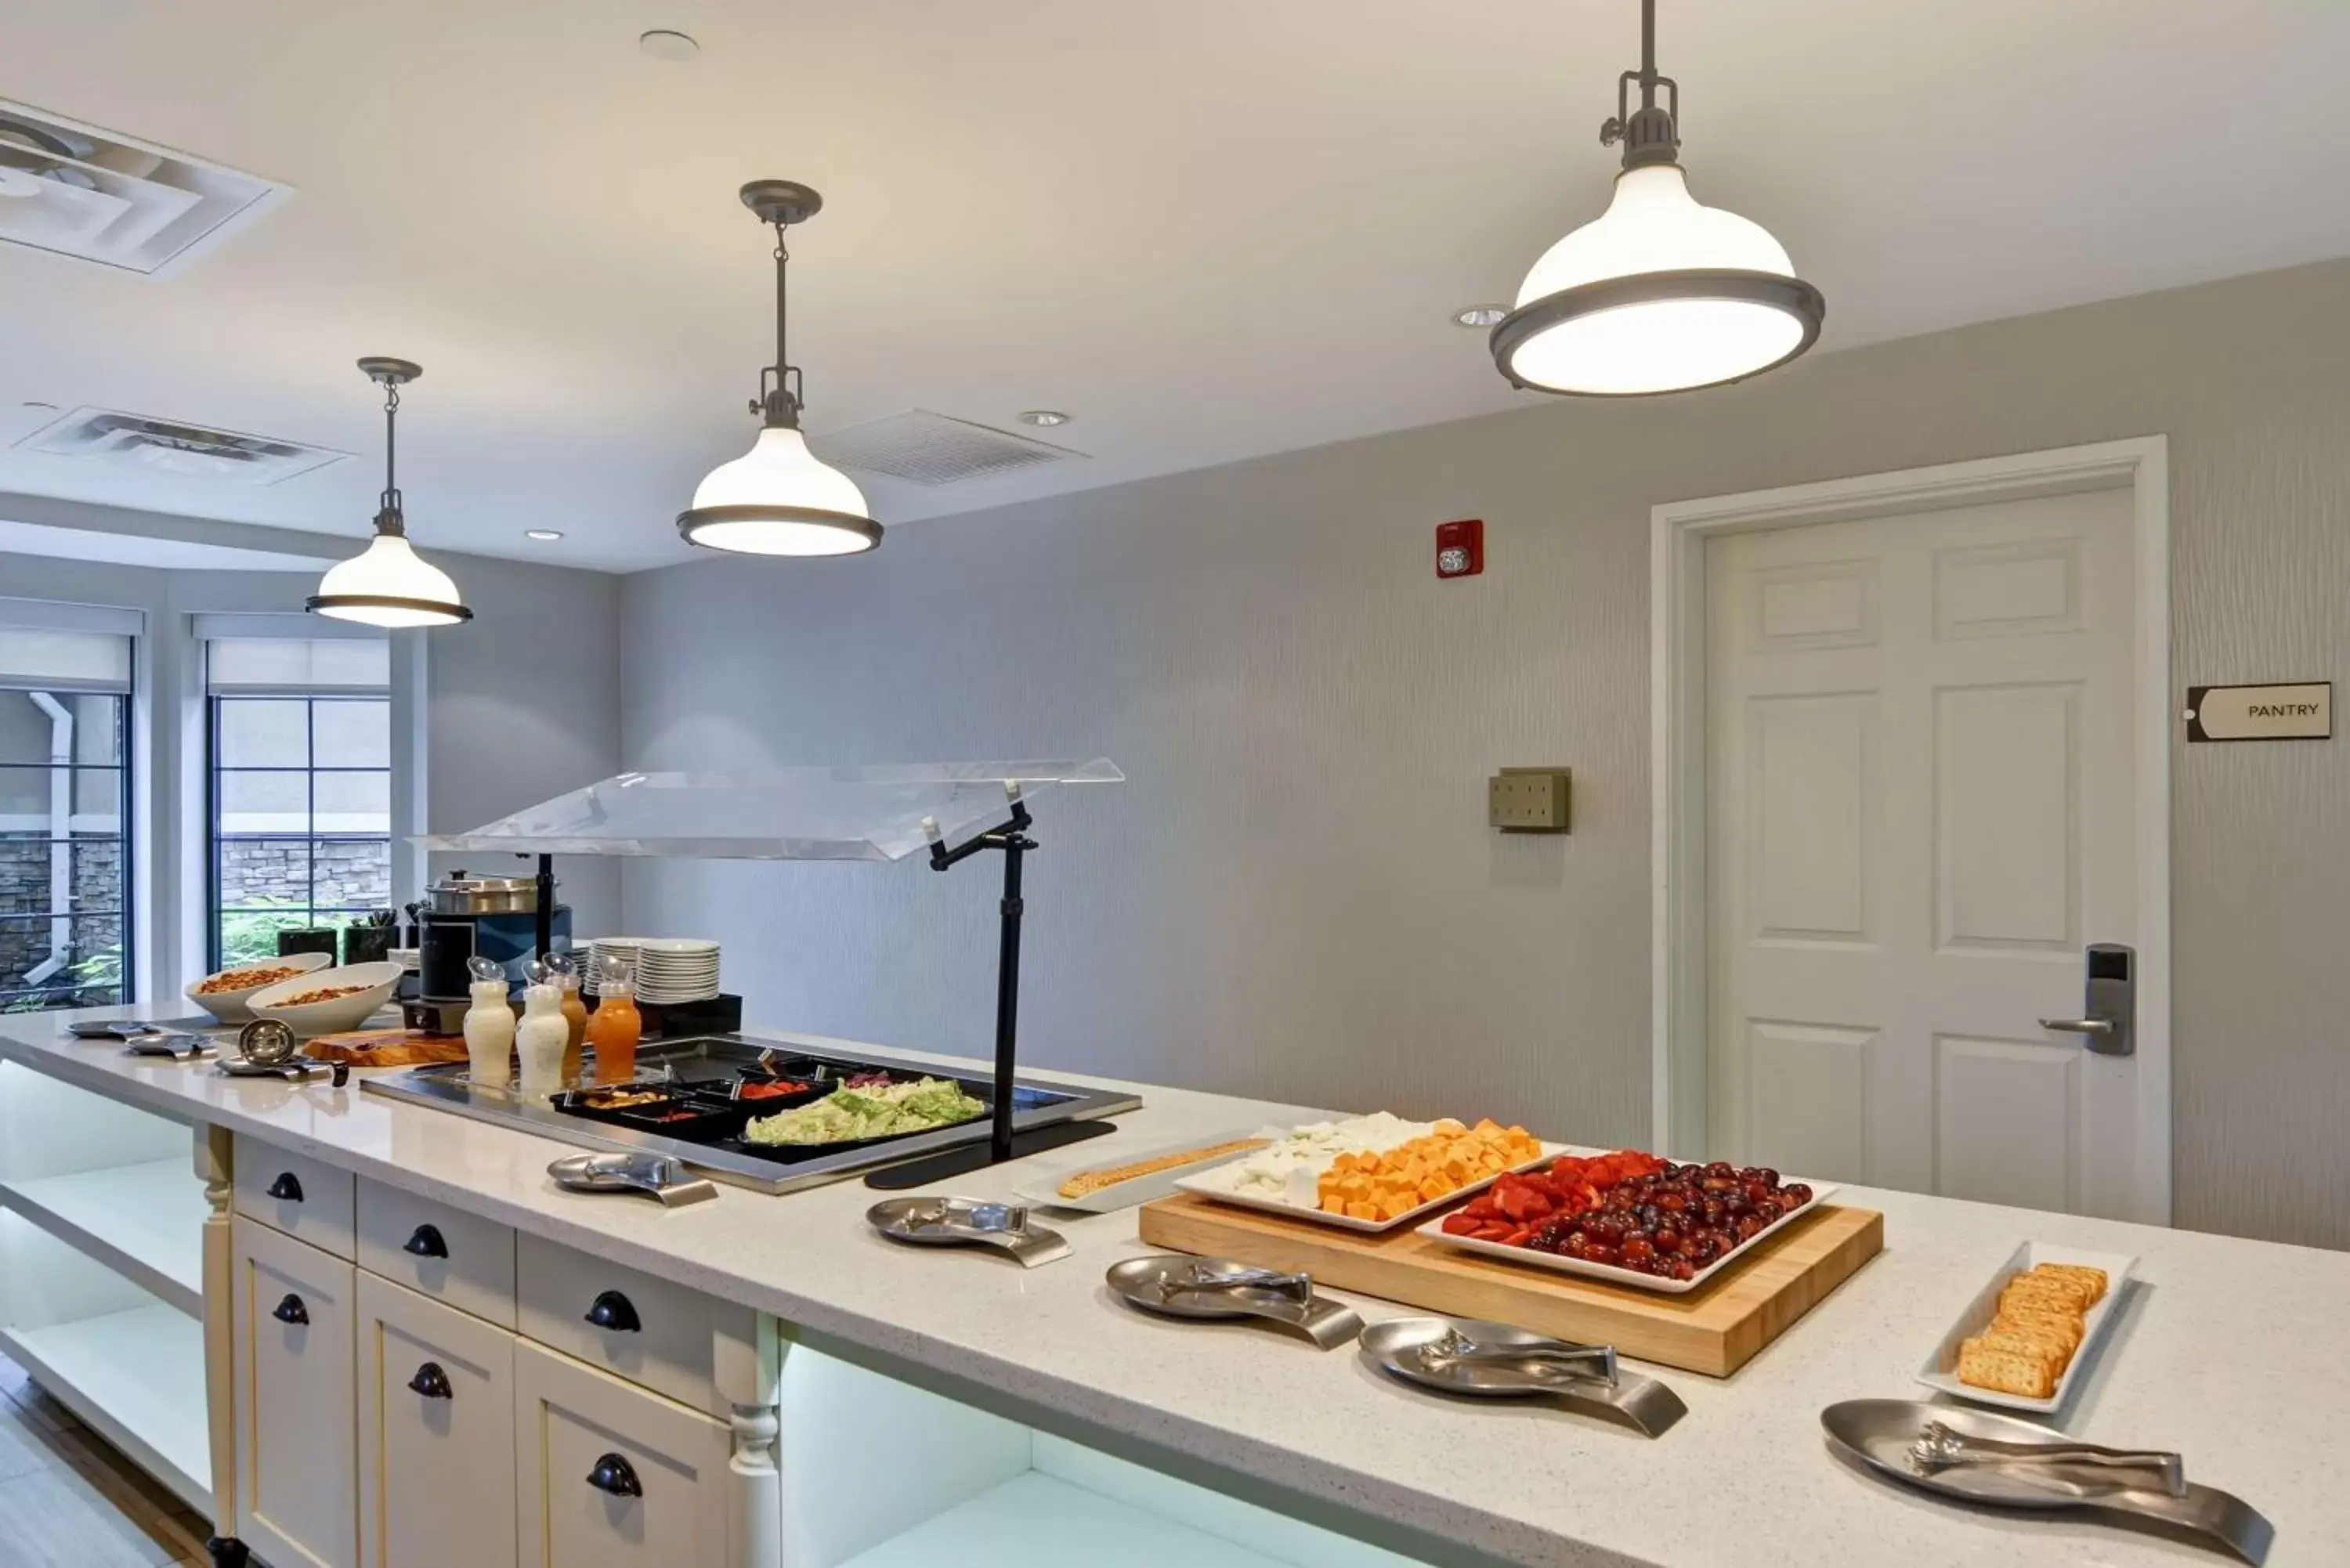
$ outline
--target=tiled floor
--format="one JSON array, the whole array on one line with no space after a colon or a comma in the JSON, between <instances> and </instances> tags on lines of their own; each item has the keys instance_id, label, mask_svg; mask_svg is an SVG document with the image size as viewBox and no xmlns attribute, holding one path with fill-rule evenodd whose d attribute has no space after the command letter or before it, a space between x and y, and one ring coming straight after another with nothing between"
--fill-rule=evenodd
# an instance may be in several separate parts
<instances>
[{"instance_id":1,"label":"tiled floor","mask_svg":"<svg viewBox=\"0 0 2350 1568\"><path fill-rule=\"evenodd\" d=\"M0 1568L161 1568L185 1563L209 1568L209 1525L34 1385L19 1366L0 1355Z\"/></svg>"}]
</instances>

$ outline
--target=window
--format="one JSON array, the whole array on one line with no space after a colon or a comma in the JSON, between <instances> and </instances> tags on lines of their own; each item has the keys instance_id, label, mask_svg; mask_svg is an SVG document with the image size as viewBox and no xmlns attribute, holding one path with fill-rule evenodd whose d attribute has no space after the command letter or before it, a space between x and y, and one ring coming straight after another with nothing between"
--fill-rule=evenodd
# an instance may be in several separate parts
<instances>
[{"instance_id":1,"label":"window","mask_svg":"<svg viewBox=\"0 0 2350 1568\"><path fill-rule=\"evenodd\" d=\"M213 968L275 955L280 929L343 926L391 904L390 735L387 646L381 639L219 639L207 642L212 882L210 952Z\"/></svg>"},{"instance_id":2,"label":"window","mask_svg":"<svg viewBox=\"0 0 2350 1568\"><path fill-rule=\"evenodd\" d=\"M114 1004L127 1001L132 966L127 891L131 883L126 826L131 638L109 633L0 626L0 1012Z\"/></svg>"}]
</instances>

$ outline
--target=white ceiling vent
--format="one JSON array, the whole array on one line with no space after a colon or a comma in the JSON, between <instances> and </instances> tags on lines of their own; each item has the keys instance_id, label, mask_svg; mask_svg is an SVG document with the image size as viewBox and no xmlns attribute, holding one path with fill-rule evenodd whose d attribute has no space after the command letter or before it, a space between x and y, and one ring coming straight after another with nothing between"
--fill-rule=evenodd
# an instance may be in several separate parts
<instances>
[{"instance_id":1,"label":"white ceiling vent","mask_svg":"<svg viewBox=\"0 0 2350 1568\"><path fill-rule=\"evenodd\" d=\"M338 451L101 409L80 408L35 431L15 443L20 450L133 467L178 477L229 480L255 485L272 485L351 455Z\"/></svg>"},{"instance_id":2,"label":"white ceiling vent","mask_svg":"<svg viewBox=\"0 0 2350 1568\"><path fill-rule=\"evenodd\" d=\"M0 99L0 243L19 244L146 275L161 275L253 218L286 193L286 186Z\"/></svg>"},{"instance_id":3,"label":"white ceiling vent","mask_svg":"<svg viewBox=\"0 0 2350 1568\"><path fill-rule=\"evenodd\" d=\"M931 486L939 486L1055 462L1086 458L1087 454L928 410L910 410L809 438L810 448L826 462Z\"/></svg>"}]
</instances>

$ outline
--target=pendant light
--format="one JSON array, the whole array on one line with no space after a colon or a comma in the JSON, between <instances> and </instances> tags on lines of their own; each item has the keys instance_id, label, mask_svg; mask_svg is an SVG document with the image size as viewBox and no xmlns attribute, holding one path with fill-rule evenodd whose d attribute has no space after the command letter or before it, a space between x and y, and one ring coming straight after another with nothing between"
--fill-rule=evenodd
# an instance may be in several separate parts
<instances>
[{"instance_id":1,"label":"pendant light","mask_svg":"<svg viewBox=\"0 0 2350 1568\"><path fill-rule=\"evenodd\" d=\"M1619 77L1617 113L1600 129L1603 146L1623 142L1623 166L1607 212L1554 244L1527 275L1512 311L1492 328L1490 343L1498 368L1517 387L1566 394L1634 397L1734 382L1786 363L1812 347L1825 314L1821 292L1795 276L1785 249L1759 223L1693 200L1678 160L1678 84L1655 69L1655 0L1642 0L1642 67ZM1630 88L1638 82L1640 107L1630 108Z\"/></svg>"},{"instance_id":2,"label":"pendant light","mask_svg":"<svg viewBox=\"0 0 2350 1568\"><path fill-rule=\"evenodd\" d=\"M405 535L401 495L395 483L395 433L400 386L421 376L421 367L411 362L385 357L368 357L358 361L359 369L386 389L386 483L375 519L376 535L366 551L328 569L306 607L310 613L390 628L444 626L472 619L450 576L418 556Z\"/></svg>"},{"instance_id":3,"label":"pendant light","mask_svg":"<svg viewBox=\"0 0 2350 1568\"><path fill-rule=\"evenodd\" d=\"M785 345L787 250L785 229L813 216L823 204L817 192L794 182L767 180L743 186L740 199L775 234L776 303L776 362L761 372L761 396L749 404L764 424L750 452L712 471L696 488L691 508L678 515L677 526L687 542L727 552L764 556L816 556L855 554L873 549L883 535L857 484L846 475L821 462L808 449L798 425L804 405L801 371L788 362Z\"/></svg>"}]
</instances>

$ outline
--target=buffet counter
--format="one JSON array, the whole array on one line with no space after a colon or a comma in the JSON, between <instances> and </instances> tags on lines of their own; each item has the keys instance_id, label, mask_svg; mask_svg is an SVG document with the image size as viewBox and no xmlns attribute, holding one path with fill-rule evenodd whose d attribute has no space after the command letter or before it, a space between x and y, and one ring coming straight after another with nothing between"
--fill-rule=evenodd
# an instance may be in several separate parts
<instances>
[{"instance_id":1,"label":"buffet counter","mask_svg":"<svg viewBox=\"0 0 2350 1568\"><path fill-rule=\"evenodd\" d=\"M1126 1310L1104 1288L1107 1265L1140 1252L1135 1211L1053 1218L1076 1255L1031 1271L978 1253L897 1248L871 1232L862 1218L874 1195L856 1181L778 1197L723 1187L716 1199L681 1208L558 1190L546 1169L568 1146L359 1091L219 1076L208 1066L127 1057L117 1044L71 1041L56 1014L0 1019L0 1060L173 1121L226 1131L776 1318L787 1341L1423 1562L1732 1568L1853 1563L2138 1565L2222 1561L2206 1552L2085 1523L1970 1511L1895 1490L1844 1467L1824 1449L1818 1413L1838 1399L1920 1396L1911 1377L1965 1303L2025 1240L2138 1256L2137 1282L2065 1429L2092 1442L2182 1449L2192 1479L2239 1493L2275 1524L2272 1568L2338 1563L2350 1536L2350 1498L2330 1460L2350 1366L2350 1255L1848 1187L1835 1200L1884 1211L1885 1251L1727 1379L1653 1368L1687 1403L1690 1414L1659 1440L1544 1408L1445 1402L1383 1381L1353 1355L1242 1327L1185 1325ZM1118 1134L1047 1158L1112 1164L1118 1154L1314 1115L1302 1108L1149 1086ZM1020 1178L1018 1166L961 1179L955 1192L1004 1197ZM877 1490L891 1485L891 1453L864 1457ZM1400 1310L1343 1292L1373 1322Z\"/></svg>"}]
</instances>

